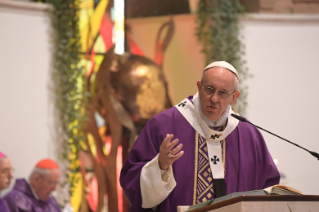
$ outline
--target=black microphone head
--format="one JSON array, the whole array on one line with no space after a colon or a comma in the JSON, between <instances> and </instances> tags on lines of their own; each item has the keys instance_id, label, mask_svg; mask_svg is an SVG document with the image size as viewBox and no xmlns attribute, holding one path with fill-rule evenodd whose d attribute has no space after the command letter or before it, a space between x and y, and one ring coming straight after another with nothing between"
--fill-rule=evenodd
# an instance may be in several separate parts
<instances>
[{"instance_id":1,"label":"black microphone head","mask_svg":"<svg viewBox=\"0 0 319 212\"><path fill-rule=\"evenodd\" d=\"M243 122L247 122L248 121L244 118L240 116L233 113L232 112L231 116Z\"/></svg>"},{"instance_id":2,"label":"black microphone head","mask_svg":"<svg viewBox=\"0 0 319 212\"><path fill-rule=\"evenodd\" d=\"M319 160L319 154L315 152L311 151L308 152Z\"/></svg>"}]
</instances>

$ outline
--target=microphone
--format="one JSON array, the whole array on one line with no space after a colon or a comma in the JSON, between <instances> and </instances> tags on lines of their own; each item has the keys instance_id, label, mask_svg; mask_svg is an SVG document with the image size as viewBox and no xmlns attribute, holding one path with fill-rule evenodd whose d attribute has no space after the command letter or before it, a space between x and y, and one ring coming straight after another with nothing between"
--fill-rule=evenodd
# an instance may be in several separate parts
<instances>
[{"instance_id":1,"label":"microphone","mask_svg":"<svg viewBox=\"0 0 319 212\"><path fill-rule=\"evenodd\" d=\"M310 151L307 149L298 145L298 144L292 142L273 133L258 126L248 121L243 117L240 116L233 113L232 112L231 116L243 122L246 122L264 131L281 139L287 141L287 142L296 146L308 152L319 160L319 154L315 152L311 151Z\"/></svg>"}]
</instances>

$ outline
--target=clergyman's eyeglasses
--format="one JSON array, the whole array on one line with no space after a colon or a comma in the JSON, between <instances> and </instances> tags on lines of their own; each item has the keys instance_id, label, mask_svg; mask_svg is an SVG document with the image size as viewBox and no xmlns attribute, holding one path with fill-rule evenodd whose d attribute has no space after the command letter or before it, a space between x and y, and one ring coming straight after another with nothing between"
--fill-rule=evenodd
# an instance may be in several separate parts
<instances>
[{"instance_id":1,"label":"clergyman's eyeglasses","mask_svg":"<svg viewBox=\"0 0 319 212\"><path fill-rule=\"evenodd\" d=\"M202 87L204 90L205 94L211 96L216 92L217 92L218 97L222 99L224 99L228 98L228 97L236 92L236 90L229 94L228 92L224 90L220 90L218 91L215 89L211 87L207 86L202 86Z\"/></svg>"},{"instance_id":2,"label":"clergyman's eyeglasses","mask_svg":"<svg viewBox=\"0 0 319 212\"><path fill-rule=\"evenodd\" d=\"M1 169L0 173L4 175L8 175L9 173L13 173L14 172L14 168L7 168L2 170Z\"/></svg>"}]
</instances>

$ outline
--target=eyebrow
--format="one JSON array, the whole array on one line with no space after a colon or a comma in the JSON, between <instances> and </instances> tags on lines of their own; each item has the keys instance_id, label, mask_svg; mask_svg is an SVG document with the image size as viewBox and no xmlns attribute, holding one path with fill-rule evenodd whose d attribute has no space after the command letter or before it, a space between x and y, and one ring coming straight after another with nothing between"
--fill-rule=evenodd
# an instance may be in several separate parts
<instances>
[{"instance_id":1,"label":"eyebrow","mask_svg":"<svg viewBox=\"0 0 319 212\"><path fill-rule=\"evenodd\" d=\"M207 85L203 87L208 87L213 89L216 90L218 90L212 86L208 85ZM217 91L224 91L228 92L228 90L224 89L219 90Z\"/></svg>"}]
</instances>

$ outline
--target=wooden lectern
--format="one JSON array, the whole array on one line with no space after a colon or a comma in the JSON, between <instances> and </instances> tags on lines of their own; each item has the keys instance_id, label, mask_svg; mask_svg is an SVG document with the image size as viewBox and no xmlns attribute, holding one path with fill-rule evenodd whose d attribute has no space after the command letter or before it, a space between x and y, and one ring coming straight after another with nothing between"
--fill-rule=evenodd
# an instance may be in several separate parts
<instances>
[{"instance_id":1,"label":"wooden lectern","mask_svg":"<svg viewBox=\"0 0 319 212\"><path fill-rule=\"evenodd\" d=\"M209 205L198 209L192 210L192 212L291 212L299 212L303 211L312 212L319 212L319 195L274 195L244 196L246 195L236 197Z\"/></svg>"}]
</instances>

